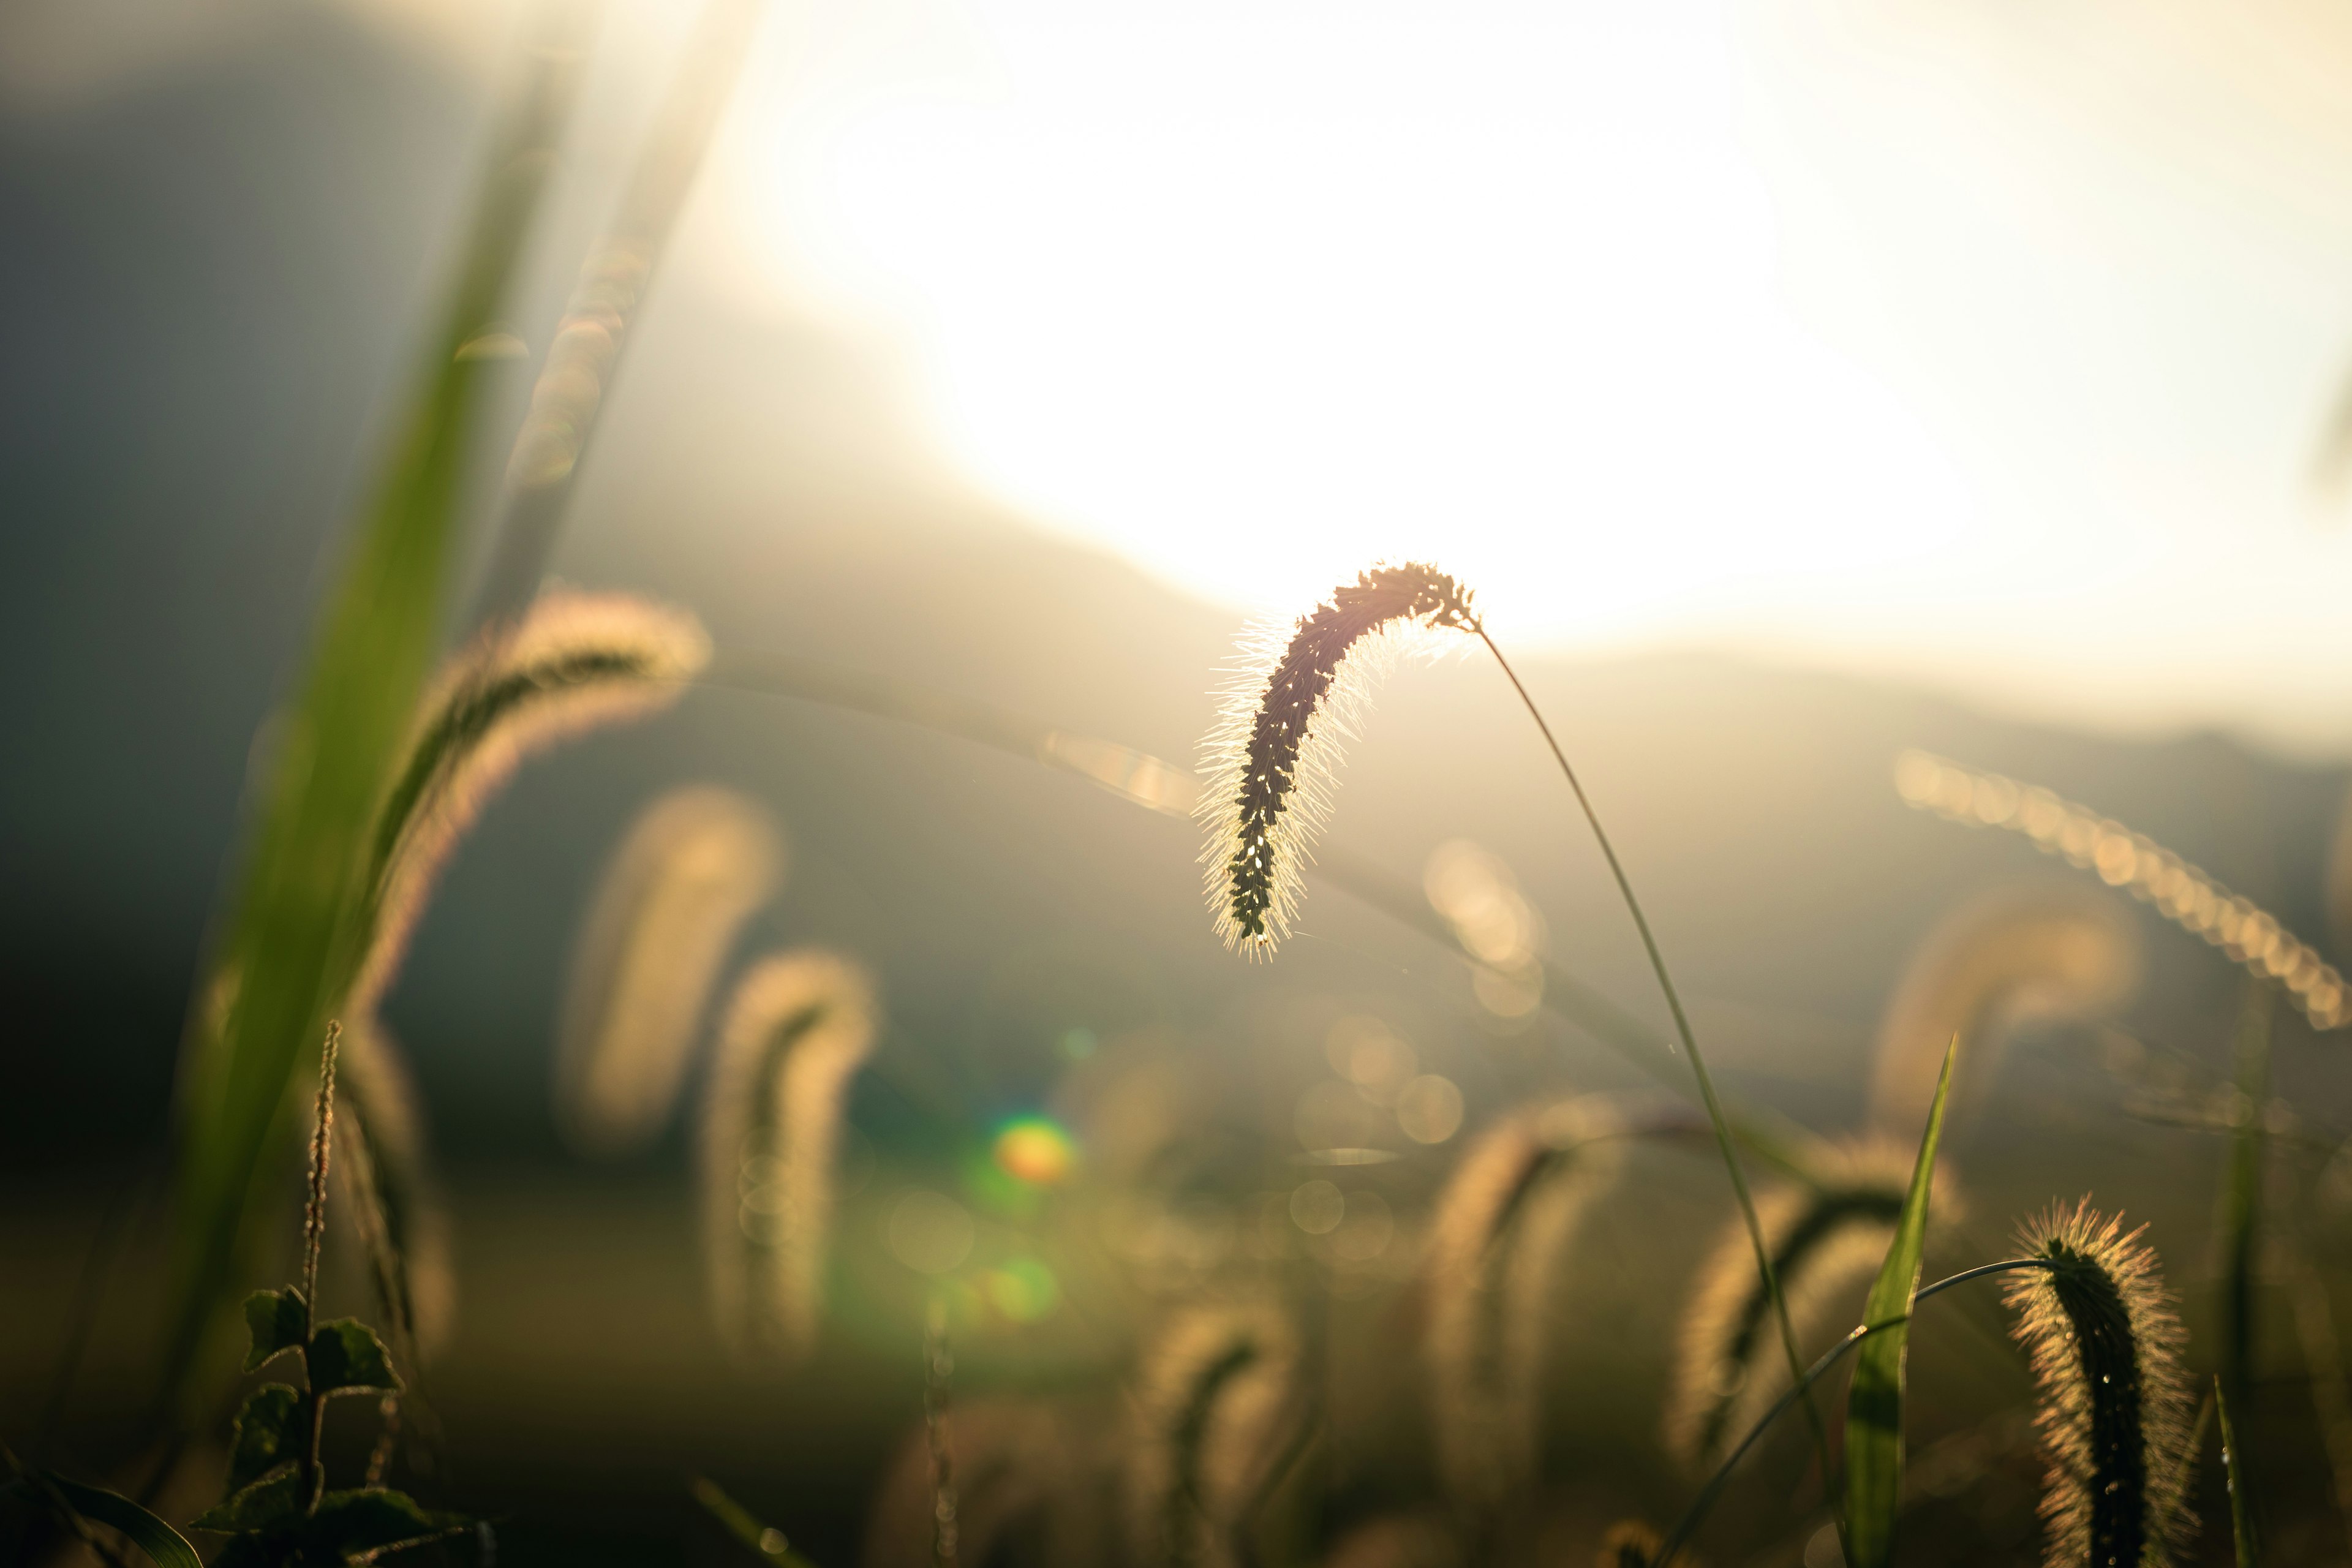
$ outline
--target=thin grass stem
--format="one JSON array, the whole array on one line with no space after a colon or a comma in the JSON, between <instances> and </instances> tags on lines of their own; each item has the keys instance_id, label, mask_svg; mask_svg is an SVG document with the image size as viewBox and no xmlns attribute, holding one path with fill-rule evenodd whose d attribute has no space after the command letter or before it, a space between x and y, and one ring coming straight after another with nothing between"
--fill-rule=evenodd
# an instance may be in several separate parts
<instances>
[{"instance_id":1,"label":"thin grass stem","mask_svg":"<svg viewBox=\"0 0 2352 1568\"><path fill-rule=\"evenodd\" d=\"M1824 1489L1832 1484L1832 1468L1826 1429L1808 1393L1794 1330L1749 1187L1738 1154L1733 1133L1675 986L1629 878L1578 775L1529 692L1483 624L1474 623L1471 628L1496 661L1538 729L1573 793L1622 896L1664 997L1710 1120L1773 1311L1789 1372L1803 1402L1817 1453Z\"/></svg>"},{"instance_id":2,"label":"thin grass stem","mask_svg":"<svg viewBox=\"0 0 2352 1568\"><path fill-rule=\"evenodd\" d=\"M1666 1568L1702 1522L1739 1462L1768 1430L1848 1352L1871 1335L1894 1326L1895 1321L1855 1327L1814 1363L1753 1426L1715 1470L1659 1551L1653 1568ZM1962 1284L1994 1274L2027 1268L2054 1268L2055 1261L2040 1258L2021 1258L1975 1267L1918 1289L1914 1305Z\"/></svg>"}]
</instances>

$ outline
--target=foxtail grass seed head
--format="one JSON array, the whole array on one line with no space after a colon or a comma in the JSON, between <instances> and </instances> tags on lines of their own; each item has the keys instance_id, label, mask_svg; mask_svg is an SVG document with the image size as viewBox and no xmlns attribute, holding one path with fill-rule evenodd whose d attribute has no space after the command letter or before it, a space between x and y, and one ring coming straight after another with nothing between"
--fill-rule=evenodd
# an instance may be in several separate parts
<instances>
[{"instance_id":1,"label":"foxtail grass seed head","mask_svg":"<svg viewBox=\"0 0 2352 1568\"><path fill-rule=\"evenodd\" d=\"M1230 1559L1226 1537L1253 1484L1271 1459L1297 1377L1297 1340L1287 1320L1271 1301L1200 1302L1179 1309L1152 1339L1139 1371L1130 1400L1127 1497L1132 1561L1146 1564L1223 1563Z\"/></svg>"},{"instance_id":2,"label":"foxtail grass seed head","mask_svg":"<svg viewBox=\"0 0 2352 1568\"><path fill-rule=\"evenodd\" d=\"M2002 827L2029 837L2042 853L2060 857L2157 909L2174 923L2216 946L2256 977L2277 984L2318 1031L2352 1026L2352 991L2343 975L2270 914L2144 836L2044 789L1917 751L1906 751L1895 760L1895 783L1906 804L1964 825Z\"/></svg>"},{"instance_id":3,"label":"foxtail grass seed head","mask_svg":"<svg viewBox=\"0 0 2352 1568\"><path fill-rule=\"evenodd\" d=\"M1881 1133L1897 1139L1926 1125L1949 1041L1961 1037L1949 1103L1963 1112L1980 1104L1996 1075L2010 1033L2016 1025L2032 1019L2101 1017L2123 1006L2137 989L2142 967L2140 943L2133 922L2113 899L2079 885L2053 882L2001 890L1965 905L1942 921L1913 953L1882 1019L1873 1072L1870 1121Z\"/></svg>"},{"instance_id":4,"label":"foxtail grass seed head","mask_svg":"<svg viewBox=\"0 0 2352 1568\"><path fill-rule=\"evenodd\" d=\"M764 809L733 791L689 785L664 795L643 811L607 867L574 950L558 1029L556 1101L557 1123L575 1149L608 1157L641 1148L659 1132L676 1105L698 1028L719 970L744 921L771 898L782 879L783 842Z\"/></svg>"},{"instance_id":5,"label":"foxtail grass seed head","mask_svg":"<svg viewBox=\"0 0 2352 1568\"><path fill-rule=\"evenodd\" d=\"M1436 628L1479 631L1469 594L1451 577L1422 563L1368 570L1289 628L1270 627L1253 639L1203 749L1207 778L1197 813L1208 830L1202 862L1217 932L1229 947L1264 957L1289 932L1313 843L1328 816L1342 743L1350 738L1373 688L1412 633Z\"/></svg>"},{"instance_id":6,"label":"foxtail grass seed head","mask_svg":"<svg viewBox=\"0 0 2352 1568\"><path fill-rule=\"evenodd\" d=\"M1822 1149L1806 1160L1816 1185L1781 1187L1758 1195L1758 1216L1802 1354L1814 1354L1853 1322L1894 1235L1916 1159L1916 1147L1894 1138L1864 1140ZM1737 1219L1726 1226L1695 1281L1675 1358L1673 1387L1666 1411L1665 1436L1669 1450L1694 1466L1711 1465L1754 1424L1788 1386L1787 1370L1769 1318L1770 1307L1747 1230ZM1947 1171L1938 1169L1931 1199L1931 1226L1938 1230L1958 1217L1958 1195Z\"/></svg>"},{"instance_id":7,"label":"foxtail grass seed head","mask_svg":"<svg viewBox=\"0 0 2352 1568\"><path fill-rule=\"evenodd\" d=\"M335 1124L335 1191L350 1213L395 1352L411 1366L432 1358L446 1343L456 1315L456 1285L446 1211L432 1172L418 1098L398 1048L379 1021L362 1017L345 1029L339 1054L338 1088L341 1111Z\"/></svg>"},{"instance_id":8,"label":"foxtail grass seed head","mask_svg":"<svg viewBox=\"0 0 2352 1568\"><path fill-rule=\"evenodd\" d=\"M2194 1403L2179 1361L2184 1337L2152 1249L2140 1241L2145 1227L2124 1234L2120 1222L2092 1210L2087 1198L2071 1207L2058 1205L2024 1224L2018 1234L2021 1254L2050 1259L2056 1267L2012 1273L2004 1292L2017 1317L2015 1333L2029 1353L2039 1393L2038 1427L2048 1460L2042 1514L2048 1530L2046 1568L2163 1568L2186 1543L2179 1474Z\"/></svg>"},{"instance_id":9,"label":"foxtail grass seed head","mask_svg":"<svg viewBox=\"0 0 2352 1568\"><path fill-rule=\"evenodd\" d=\"M713 1309L721 1338L739 1354L796 1362L814 1347L822 1318L834 1203L835 1169L846 1091L875 1043L878 1016L872 982L854 961L824 952L804 951L770 958L754 966L737 986L721 1028L705 1092L700 1131L704 1247Z\"/></svg>"},{"instance_id":10,"label":"foxtail grass seed head","mask_svg":"<svg viewBox=\"0 0 2352 1568\"><path fill-rule=\"evenodd\" d=\"M1536 1482L1540 1463L1540 1386L1554 1322L1553 1298L1586 1215L1612 1184L1622 1165L1623 1118L1608 1101L1596 1098L1521 1109L1495 1122L1468 1149L1437 1200L1425 1258L1427 1388L1441 1473L1456 1507L1475 1515L1489 1512Z\"/></svg>"},{"instance_id":11,"label":"foxtail grass seed head","mask_svg":"<svg viewBox=\"0 0 2352 1568\"><path fill-rule=\"evenodd\" d=\"M1657 1531L1639 1520L1624 1520L1612 1525L1605 1533L1595 1559L1595 1568L1655 1568L1664 1543Z\"/></svg>"},{"instance_id":12,"label":"foxtail grass seed head","mask_svg":"<svg viewBox=\"0 0 2352 1568\"><path fill-rule=\"evenodd\" d=\"M306 1197L303 1235L302 1294L306 1311L315 1313L319 1267L325 1229L331 1156L334 1137L335 1078L341 1024L331 1019L326 1026L320 1063L312 1128L306 1165Z\"/></svg>"},{"instance_id":13,"label":"foxtail grass seed head","mask_svg":"<svg viewBox=\"0 0 2352 1568\"><path fill-rule=\"evenodd\" d=\"M542 595L517 624L494 629L445 668L425 697L403 769L381 811L370 876L373 929L345 1008L352 1016L373 1012L391 985L445 861L487 803L529 756L587 730L650 713L674 701L685 682L709 661L709 641L693 616L631 596L558 590Z\"/></svg>"}]
</instances>

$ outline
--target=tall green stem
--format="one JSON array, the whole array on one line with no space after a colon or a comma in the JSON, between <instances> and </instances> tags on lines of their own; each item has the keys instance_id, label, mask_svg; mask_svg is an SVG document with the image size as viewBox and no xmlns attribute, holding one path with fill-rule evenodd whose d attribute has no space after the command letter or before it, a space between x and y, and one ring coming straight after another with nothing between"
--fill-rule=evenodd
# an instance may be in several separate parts
<instances>
[{"instance_id":1,"label":"tall green stem","mask_svg":"<svg viewBox=\"0 0 2352 1568\"><path fill-rule=\"evenodd\" d=\"M1628 877L1577 774L1532 697L1482 624L1471 627L1496 660L1544 738L1569 784L1603 856L1634 925L1668 1006L1677 1034L1685 1051L1727 1169L1774 1315L1790 1376L1801 1394L1826 1491L1833 1475L1826 1431L1811 1394L1791 1321L1729 1124L1675 986Z\"/></svg>"}]
</instances>

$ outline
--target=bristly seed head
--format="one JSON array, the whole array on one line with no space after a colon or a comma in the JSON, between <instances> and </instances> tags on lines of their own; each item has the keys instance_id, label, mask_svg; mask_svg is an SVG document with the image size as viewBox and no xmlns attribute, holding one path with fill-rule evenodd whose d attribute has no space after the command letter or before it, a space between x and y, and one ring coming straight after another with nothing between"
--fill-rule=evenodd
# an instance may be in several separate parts
<instances>
[{"instance_id":1,"label":"bristly seed head","mask_svg":"<svg viewBox=\"0 0 2352 1568\"><path fill-rule=\"evenodd\" d=\"M1203 859L1217 930L1228 945L1264 956L1287 933L1309 845L1326 816L1338 749L1393 645L1387 634L1408 628L1482 629L1469 594L1447 574L1424 564L1375 565L1295 625L1286 641L1275 631L1254 652L1205 747L1212 777L1200 810L1211 831Z\"/></svg>"},{"instance_id":2,"label":"bristly seed head","mask_svg":"<svg viewBox=\"0 0 2352 1568\"><path fill-rule=\"evenodd\" d=\"M2190 1525L2180 1492L2180 1465L2191 1401L2179 1358L2183 1336L2151 1249L2138 1242L2145 1227L2123 1234L2119 1219L2098 1215L2086 1198L2072 1208L2057 1205L2020 1228L2021 1249L2055 1266L2013 1275L2004 1294L2020 1317L2014 1332L2028 1350L2041 1395L2039 1427L2049 1460L2042 1512L2050 1531L2044 1563L2051 1568L2163 1568Z\"/></svg>"}]
</instances>

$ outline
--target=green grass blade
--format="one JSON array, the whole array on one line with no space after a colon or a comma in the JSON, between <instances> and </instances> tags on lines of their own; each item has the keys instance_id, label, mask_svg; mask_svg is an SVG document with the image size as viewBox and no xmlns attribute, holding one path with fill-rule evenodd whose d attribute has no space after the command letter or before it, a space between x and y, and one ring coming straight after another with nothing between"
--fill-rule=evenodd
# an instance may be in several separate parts
<instances>
[{"instance_id":1,"label":"green grass blade","mask_svg":"<svg viewBox=\"0 0 2352 1568\"><path fill-rule=\"evenodd\" d=\"M2223 1278L2221 1377L2229 1392L2246 1406L2253 1352L2255 1269L2262 1220L2262 1190L2265 1160L2264 1118L2269 1091L2273 986L2266 981L2251 980L2233 1041L2239 1117L2232 1136L2222 1199Z\"/></svg>"},{"instance_id":2,"label":"green grass blade","mask_svg":"<svg viewBox=\"0 0 2352 1568\"><path fill-rule=\"evenodd\" d=\"M578 73L575 8L561 6L551 39L535 40L529 84L499 133L457 282L421 380L357 526L356 536L291 702L272 722L274 744L256 780L250 842L192 1025L181 1099L178 1279L168 1374L184 1391L204 1337L236 1275L267 1152L289 1119L289 1089L323 1017L335 1007L366 940L361 913L369 834L440 635L467 451L492 328L541 193Z\"/></svg>"},{"instance_id":3,"label":"green grass blade","mask_svg":"<svg viewBox=\"0 0 2352 1568\"><path fill-rule=\"evenodd\" d=\"M768 1526L707 1477L692 1476L688 1487L695 1500L734 1538L761 1560L787 1568L815 1568L810 1560L792 1550L782 1531Z\"/></svg>"},{"instance_id":4,"label":"green grass blade","mask_svg":"<svg viewBox=\"0 0 2352 1568\"><path fill-rule=\"evenodd\" d=\"M2229 1493L2234 1561L2238 1568L2255 1568L2259 1561L2252 1519L2249 1479L2221 1380L2215 1379L2215 1404L2219 1417Z\"/></svg>"},{"instance_id":5,"label":"green grass blade","mask_svg":"<svg viewBox=\"0 0 2352 1568\"><path fill-rule=\"evenodd\" d=\"M189 1542L168 1523L134 1501L109 1489L79 1483L53 1472L37 1472L37 1484L63 1500L82 1519L112 1527L133 1542L160 1568L204 1568L200 1558Z\"/></svg>"},{"instance_id":6,"label":"green grass blade","mask_svg":"<svg viewBox=\"0 0 2352 1568\"><path fill-rule=\"evenodd\" d=\"M1863 1323L1873 1334L1861 1347L1849 1393L1845 1438L1846 1555L1853 1568L1886 1568L1891 1562L1904 1464L1903 1424L1909 1321L1919 1279L1934 1173L1958 1037L1948 1048L1912 1178L1889 1249L1865 1303Z\"/></svg>"}]
</instances>

